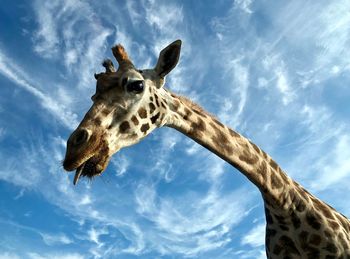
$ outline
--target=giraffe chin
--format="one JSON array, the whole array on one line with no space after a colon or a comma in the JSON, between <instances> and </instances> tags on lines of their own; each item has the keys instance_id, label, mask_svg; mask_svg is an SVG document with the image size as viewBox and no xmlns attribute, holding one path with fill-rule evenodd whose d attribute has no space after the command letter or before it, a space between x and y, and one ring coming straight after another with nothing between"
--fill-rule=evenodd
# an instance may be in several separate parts
<instances>
[{"instance_id":1,"label":"giraffe chin","mask_svg":"<svg viewBox=\"0 0 350 259\"><path fill-rule=\"evenodd\" d=\"M91 157L85 162L80 165L76 170L73 182L74 185L76 185L81 177L87 177L91 179L95 176L98 175L99 175L103 172L97 169L98 163L96 157Z\"/></svg>"}]
</instances>

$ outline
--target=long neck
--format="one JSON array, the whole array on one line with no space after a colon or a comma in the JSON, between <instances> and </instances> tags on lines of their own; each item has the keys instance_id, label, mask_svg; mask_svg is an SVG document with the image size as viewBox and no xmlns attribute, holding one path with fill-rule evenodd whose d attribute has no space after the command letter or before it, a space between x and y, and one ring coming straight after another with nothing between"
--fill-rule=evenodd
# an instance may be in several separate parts
<instances>
[{"instance_id":1,"label":"long neck","mask_svg":"<svg viewBox=\"0 0 350 259\"><path fill-rule=\"evenodd\" d=\"M223 159L239 170L253 183L258 187L266 202L280 206L285 206L288 199L286 196L287 188L293 185L293 181L281 170L274 160L253 143L246 138L224 125L197 105L185 98L172 94L169 103L170 113L168 117L166 125L178 130Z\"/></svg>"}]
</instances>

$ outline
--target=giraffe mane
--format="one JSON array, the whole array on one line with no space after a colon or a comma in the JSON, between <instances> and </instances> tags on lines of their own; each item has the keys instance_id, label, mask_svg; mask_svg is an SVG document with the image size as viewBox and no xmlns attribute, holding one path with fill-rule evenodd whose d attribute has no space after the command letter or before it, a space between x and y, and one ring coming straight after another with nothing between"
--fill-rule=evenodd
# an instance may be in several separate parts
<instances>
[{"instance_id":1,"label":"giraffe mane","mask_svg":"<svg viewBox=\"0 0 350 259\"><path fill-rule=\"evenodd\" d=\"M210 113L205 110L199 105L194 102L188 98L187 97L174 94L173 95L175 96L182 102L187 105L192 109L197 111L198 112L202 114L205 114L215 119L217 119L216 116Z\"/></svg>"}]
</instances>

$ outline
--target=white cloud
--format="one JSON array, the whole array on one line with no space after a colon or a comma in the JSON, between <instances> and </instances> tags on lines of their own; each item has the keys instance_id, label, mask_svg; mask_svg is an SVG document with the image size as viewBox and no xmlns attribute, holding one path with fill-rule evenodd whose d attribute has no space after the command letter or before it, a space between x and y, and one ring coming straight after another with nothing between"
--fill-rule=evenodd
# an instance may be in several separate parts
<instances>
[{"instance_id":1,"label":"white cloud","mask_svg":"<svg viewBox=\"0 0 350 259\"><path fill-rule=\"evenodd\" d=\"M104 245L104 243L99 240L99 237L102 235L109 234L107 233L109 232L104 229L99 229L91 228L88 232L89 239L90 241L95 243L100 247Z\"/></svg>"},{"instance_id":2,"label":"white cloud","mask_svg":"<svg viewBox=\"0 0 350 259\"><path fill-rule=\"evenodd\" d=\"M14 253L10 252L3 252L1 253L0 254L0 259L20 259L21 257Z\"/></svg>"},{"instance_id":3,"label":"white cloud","mask_svg":"<svg viewBox=\"0 0 350 259\"><path fill-rule=\"evenodd\" d=\"M190 155L197 155L200 151L201 149L202 151L203 147L197 143L191 140L186 140L185 142L186 148L185 152Z\"/></svg>"},{"instance_id":4,"label":"white cloud","mask_svg":"<svg viewBox=\"0 0 350 259\"><path fill-rule=\"evenodd\" d=\"M325 190L333 186L339 186L339 188L346 182L350 179L350 159L349 161L350 153L350 136L346 134L339 136L336 140L335 146L331 148L327 155L320 158L316 165L315 171L317 171L317 179L311 181L311 188L317 191Z\"/></svg>"},{"instance_id":5,"label":"white cloud","mask_svg":"<svg viewBox=\"0 0 350 259\"><path fill-rule=\"evenodd\" d=\"M297 96L293 91L290 86L288 71L286 67L286 64L282 57L275 53L267 56L262 59L262 63L264 70L268 73L272 72L271 77L268 81L264 78L258 78L259 86L264 88L270 84L275 84L277 89L281 95L281 98L283 105L287 105L294 100Z\"/></svg>"},{"instance_id":6,"label":"white cloud","mask_svg":"<svg viewBox=\"0 0 350 259\"><path fill-rule=\"evenodd\" d=\"M247 101L248 90L249 84L249 71L247 67L242 64L242 57L231 60L227 59L224 63L225 63L226 73L232 74L227 77L231 79L234 86L232 91L231 96L238 96L238 102L237 106L233 110L232 102L232 98L224 99L224 105L220 108L223 109L219 112L219 116L223 121L225 123L229 123L235 127L239 125L240 121L240 117L242 114Z\"/></svg>"},{"instance_id":7,"label":"white cloud","mask_svg":"<svg viewBox=\"0 0 350 259\"><path fill-rule=\"evenodd\" d=\"M92 201L90 197L90 195L86 194L81 198L80 203L82 205L87 205L92 203Z\"/></svg>"},{"instance_id":8,"label":"white cloud","mask_svg":"<svg viewBox=\"0 0 350 259\"><path fill-rule=\"evenodd\" d=\"M74 1L66 1L68 0L60 1L55 0L49 2L38 0L33 3L34 11L35 11L38 24L38 28L35 33L33 38L35 43L34 50L39 54L46 58L57 58L62 55L60 53L63 43L66 43L69 47L73 37L78 37L74 33L79 29L75 27L76 23L82 20L91 20L91 16L93 13L88 4L78 0ZM80 25L80 33L85 30Z\"/></svg>"},{"instance_id":9,"label":"white cloud","mask_svg":"<svg viewBox=\"0 0 350 259\"><path fill-rule=\"evenodd\" d=\"M266 259L266 253L265 249L253 249L249 250L241 250L234 252L235 256L238 256L239 259L253 259L251 258L258 259Z\"/></svg>"},{"instance_id":10,"label":"white cloud","mask_svg":"<svg viewBox=\"0 0 350 259\"><path fill-rule=\"evenodd\" d=\"M126 8L128 12L130 18L133 24L134 25L138 25L142 20L142 13L141 15L139 11L138 13L138 4L140 3L133 1L135 0L131 0L126 2Z\"/></svg>"},{"instance_id":11,"label":"white cloud","mask_svg":"<svg viewBox=\"0 0 350 259\"><path fill-rule=\"evenodd\" d=\"M190 55L192 52L192 42L191 37L186 29L186 18L184 15L182 6L177 5L173 3L168 2L165 4L158 1L143 1L143 7L145 14L145 20L149 28L150 38L152 42L152 54L157 59L160 51L175 40L180 39L183 41L181 52L181 59L179 63L167 78L166 85L170 85L172 90L182 93L188 93L190 89L191 85L188 85L187 78L192 78L195 74L197 77L197 72L203 68L203 62L199 61L200 56L196 56L196 60L191 59ZM188 68L192 69L190 73L186 72ZM192 97L197 95L194 92Z\"/></svg>"},{"instance_id":12,"label":"white cloud","mask_svg":"<svg viewBox=\"0 0 350 259\"><path fill-rule=\"evenodd\" d=\"M47 110L59 120L68 128L72 128L72 126L77 124L77 116L65 107L64 103L59 103L50 96L35 86L29 79L30 78L21 67L18 66L15 61L10 58L6 56L2 50L0 50L0 73L6 77L17 85L21 87L30 93L38 99L43 107Z\"/></svg>"},{"instance_id":13,"label":"white cloud","mask_svg":"<svg viewBox=\"0 0 350 259\"><path fill-rule=\"evenodd\" d=\"M156 140L157 145L149 152L156 154L152 158L151 163L147 166L147 170L148 174L152 174L152 175L156 174L159 178L163 179L167 182L171 182L176 176L174 172L173 167L174 162L172 158L173 155L176 150L176 146L180 144L182 141L179 134L171 134L172 129L166 129L157 132L159 136L156 136L157 142Z\"/></svg>"},{"instance_id":14,"label":"white cloud","mask_svg":"<svg viewBox=\"0 0 350 259\"><path fill-rule=\"evenodd\" d=\"M322 68L321 73L326 72L326 78L332 76L334 64L335 62L338 73L342 70L349 70L350 66L350 52L348 48L350 40L350 30L348 26L350 19L350 15L347 11L350 7L350 2L345 0L330 4L319 13L318 22L319 22L317 34L316 35L317 45L322 47L322 51L317 57L317 64ZM326 69L329 70L327 73Z\"/></svg>"},{"instance_id":15,"label":"white cloud","mask_svg":"<svg viewBox=\"0 0 350 259\"><path fill-rule=\"evenodd\" d=\"M182 22L184 17L183 16L182 8L178 6L171 4L160 4L156 2L152 1L147 1L144 5L146 12L146 16L145 18L147 22L157 30L158 30L162 33L167 34L171 34L178 23Z\"/></svg>"},{"instance_id":16,"label":"white cloud","mask_svg":"<svg viewBox=\"0 0 350 259\"><path fill-rule=\"evenodd\" d=\"M63 244L65 245L73 243L73 240L72 240L66 235L62 233L55 234L51 234L39 232L42 237L43 240L46 244L50 246L58 244Z\"/></svg>"},{"instance_id":17,"label":"white cloud","mask_svg":"<svg viewBox=\"0 0 350 259\"><path fill-rule=\"evenodd\" d=\"M251 229L248 233L244 235L241 241L242 244L245 245L249 245L253 247L257 247L262 246L265 244L265 233L266 223L262 223L262 224L257 225Z\"/></svg>"},{"instance_id":18,"label":"white cloud","mask_svg":"<svg viewBox=\"0 0 350 259\"><path fill-rule=\"evenodd\" d=\"M74 78L75 95L80 97L93 82L92 75L103 56L109 39L123 43L140 65L149 67L153 62L147 49L152 49L155 58L163 47L176 38L184 39L184 54L178 67L170 77L171 87L205 103L214 96L202 95L202 89L211 85L201 81L201 74L206 74L210 65L221 63L221 68L213 70L221 75L217 83L221 85L218 113L223 122L240 127L250 116L263 125L261 137L265 139L270 149L280 147L276 136L282 139L292 132L283 133L291 120L296 118L301 131L308 131L301 140L287 139L290 148L298 151L305 147L310 147L295 160L287 158L298 167L302 164L306 167L312 153L316 156L330 155L315 165L321 170L319 182L315 182L314 189L325 190L345 179L349 166L345 160L349 155L346 148L350 141L345 133L333 145L317 146L331 140L331 134L339 134L332 128L325 130L332 121L330 112L310 103L301 102L298 82L308 79L312 81L314 74L319 81L319 68L305 66L299 74L293 73L294 67L284 55L281 42L300 25L305 12L277 38L275 31L271 31L271 38L264 38L264 31L257 35L243 26L246 41L242 41L236 34L223 30L215 31L214 35L219 35L220 43L212 54L203 43L194 44L187 30L188 23L183 7L154 1L145 1L141 4L127 1L126 8L134 26L141 25L142 18L146 16L147 22L142 24L147 29L147 35L140 35L145 42L155 42L154 48L139 43L127 33L128 27L121 23L116 27L107 28L108 24L115 24L115 20L104 18L86 2L68 1L44 3L37 0L38 28L34 47L39 55L57 61L66 66L68 77ZM67 175L63 173L60 165L66 141L59 137L34 144L19 151L17 157L29 163L18 165L15 159L9 159L2 153L0 161L6 161L6 165L0 173L0 178L24 189L34 189L42 193L50 203L57 205L73 220L79 222L82 229L89 229L82 239L91 242L90 255L98 257L113 257L125 253L140 255L155 251L162 254L199 257L206 251L220 250L232 256L235 252L226 247L232 240L236 225L247 215L250 194L243 191L248 201L241 201L242 191L230 186L230 190L222 188L227 185L226 164L197 144L185 142L181 137L163 132L159 138L153 135L157 146L147 150L154 153L152 163L140 170L147 172L138 179L130 178L126 173L135 164L121 153L112 162L116 163L118 182L127 178L132 183L124 188L137 187L134 193L126 192L113 183L101 186L97 183L89 184L83 182L73 189ZM13 63L6 55L2 55L1 73L38 98L51 113L58 117L68 111L67 107L73 107L77 101L73 96L73 91L63 87L53 93L39 85L24 73L20 67L8 65ZM180 170L190 171L195 179L190 184L202 184L201 189L185 190L160 197L159 182L177 184L185 180L176 178ZM239 258L264 258L260 248L262 227L258 224L242 239L242 243L255 247L251 251L237 252ZM336 48L326 39L335 32L329 30L321 43L327 56L323 57L320 51L310 60L327 65L327 57L335 58L338 54L347 53L342 46ZM252 97L254 101L270 97L269 110L261 109L268 119L261 118L247 113L249 102ZM237 0L232 5L248 14L252 14L252 0ZM347 63L337 62L325 66L333 76L341 74ZM30 253L31 258L68 258L69 254L46 254ZM53 244L73 241L68 237L46 236L46 241ZM339 169L331 180L330 185L324 185L328 176L324 170L326 166ZM191 164L182 160L177 165L177 153L184 150L190 157ZM255 75L259 86L259 98L249 95L255 81ZM240 24L226 17L220 21L225 28ZM115 233L122 235L128 245L123 246L112 238ZM334 10L342 15L341 22L335 28L344 28L347 14L342 11ZM261 132L253 121L249 126L252 132ZM102 239L103 233L108 233L112 241ZM261 66L266 58L270 63L265 67ZM331 156L339 156L339 160L330 160ZM274 44L270 44L272 38L279 39ZM282 104L294 106L287 110ZM72 124L66 119L63 124ZM80 258L78 253L71 258ZM303 163L295 163L300 158ZM295 43L303 46L300 40ZM232 8L229 15L236 11ZM254 43L252 48L247 42ZM226 75L221 69L227 69Z\"/></svg>"},{"instance_id":19,"label":"white cloud","mask_svg":"<svg viewBox=\"0 0 350 259\"><path fill-rule=\"evenodd\" d=\"M251 5L253 2L253 0L235 0L234 3L234 7L240 9L245 12L249 14L252 14L253 13L251 9Z\"/></svg>"},{"instance_id":20,"label":"white cloud","mask_svg":"<svg viewBox=\"0 0 350 259\"><path fill-rule=\"evenodd\" d=\"M124 203L120 203L114 198L119 197L117 193L122 194L121 199L130 200L128 192L123 194L118 191L118 187L114 187L114 191L110 192L109 188L94 186L94 188L90 188L88 183L82 181L76 189L63 171L59 157L55 153L61 153L61 159L63 154L60 138L51 139L44 142L39 139L34 139L31 148L25 147L16 154L16 158L27 163L12 163L10 159L1 153L1 161L7 161L0 173L0 178L17 186L42 193L48 202L58 207L63 211L68 214L70 219L79 223L83 226L88 223L92 225L86 236L81 239L90 241L92 243L89 253L100 257L112 256L123 253L130 253L139 254L145 249L145 243L140 226L130 218L133 213L132 207L128 207L126 216L124 213ZM22 226L16 226L36 233L42 236L43 240L46 244L54 246L60 244L71 244L74 240L63 233L54 234L43 232L38 229ZM100 240L100 236L109 233L107 227L114 233L120 233L129 243L126 248L114 243L114 239L106 243ZM52 254L40 254L31 254L33 258L47 257L59 258L70 255ZM106 200L110 200L112 202L106 207ZM80 233L82 230L73 229L75 233Z\"/></svg>"},{"instance_id":21,"label":"white cloud","mask_svg":"<svg viewBox=\"0 0 350 259\"><path fill-rule=\"evenodd\" d=\"M33 252L30 252L26 254L31 258L29 259L81 259L85 258L84 256L78 253L64 253L60 252L52 253L47 253L41 254Z\"/></svg>"},{"instance_id":22,"label":"white cloud","mask_svg":"<svg viewBox=\"0 0 350 259\"><path fill-rule=\"evenodd\" d=\"M262 77L258 78L258 87L263 88L267 86L269 82L266 78Z\"/></svg>"},{"instance_id":23,"label":"white cloud","mask_svg":"<svg viewBox=\"0 0 350 259\"><path fill-rule=\"evenodd\" d=\"M280 70L277 70L276 72L277 82L276 82L278 90L280 91L283 96L282 101L284 105L288 105L293 99L294 94L292 93L288 83L286 73Z\"/></svg>"},{"instance_id":24,"label":"white cloud","mask_svg":"<svg viewBox=\"0 0 350 259\"><path fill-rule=\"evenodd\" d=\"M131 162L126 156L120 153L121 154L118 154L111 159L111 162L116 169L116 175L118 176L122 176L126 173L127 173Z\"/></svg>"},{"instance_id":25,"label":"white cloud","mask_svg":"<svg viewBox=\"0 0 350 259\"><path fill-rule=\"evenodd\" d=\"M303 87L317 85L329 79L350 68L349 64L350 52L347 47L350 40L350 31L347 25L350 19L350 15L346 10L350 7L348 0L342 0L335 3L327 3L313 2L306 5L304 1L293 1L279 9L279 13L273 13L270 15L271 23L274 24L273 31L274 38L268 39L273 42L268 48L268 53L275 52L283 53L284 57L289 59L289 72L295 73L296 78L295 82L300 82ZM292 55L297 60L298 64L288 58ZM337 73L334 73L335 66ZM293 50L293 54L289 53Z\"/></svg>"},{"instance_id":26,"label":"white cloud","mask_svg":"<svg viewBox=\"0 0 350 259\"><path fill-rule=\"evenodd\" d=\"M95 35L93 35L87 44L88 45L84 47L84 51L79 61L80 64L75 70L76 75L79 75L79 82L78 87L91 89L91 87L95 85L95 80L92 75L96 72L94 69L95 65L101 63L98 61L102 60L102 56L107 48L107 38L112 35L112 31L108 29L96 28Z\"/></svg>"},{"instance_id":27,"label":"white cloud","mask_svg":"<svg viewBox=\"0 0 350 259\"><path fill-rule=\"evenodd\" d=\"M151 235L156 240L151 240L153 245L157 245L157 249L167 254L178 253L188 256L196 256L196 254L221 247L231 241L229 234L233 226L237 224L246 216L245 209L246 204L249 203L249 196L243 201L236 198L242 190L225 195L218 193L216 189L211 189L205 196L197 194L193 191L182 196L174 198L166 197L159 197L153 187L141 185L136 189L135 195L139 213L155 224L159 233L157 236ZM190 203L183 201L192 201ZM229 202L230 206L226 206Z\"/></svg>"},{"instance_id":28,"label":"white cloud","mask_svg":"<svg viewBox=\"0 0 350 259\"><path fill-rule=\"evenodd\" d=\"M13 198L16 200L17 200L22 197L23 197L25 193L25 189L20 189L19 193Z\"/></svg>"},{"instance_id":29,"label":"white cloud","mask_svg":"<svg viewBox=\"0 0 350 259\"><path fill-rule=\"evenodd\" d=\"M34 38L37 42L34 50L45 57L50 57L58 53L59 47L59 37L57 33L57 29L56 24L52 15L50 11L57 6L57 1L55 5L51 2L45 2L37 5L35 9L37 11L39 26L39 28Z\"/></svg>"},{"instance_id":30,"label":"white cloud","mask_svg":"<svg viewBox=\"0 0 350 259\"><path fill-rule=\"evenodd\" d=\"M90 88L94 83L93 74L103 58L103 55L107 48L107 38L112 35L113 30L103 26L100 19L88 2L76 0L77 1L45 1L37 0L33 5L37 17L38 27L34 37L34 50L43 57L53 59L60 62L66 66L66 73L76 77L77 85L78 89Z\"/></svg>"}]
</instances>

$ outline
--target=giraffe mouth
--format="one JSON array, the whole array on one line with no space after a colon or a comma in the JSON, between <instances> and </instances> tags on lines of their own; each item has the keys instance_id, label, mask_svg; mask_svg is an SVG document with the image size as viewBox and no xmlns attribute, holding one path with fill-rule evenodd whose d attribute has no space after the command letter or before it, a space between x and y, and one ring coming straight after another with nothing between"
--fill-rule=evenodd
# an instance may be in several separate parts
<instances>
[{"instance_id":1,"label":"giraffe mouth","mask_svg":"<svg viewBox=\"0 0 350 259\"><path fill-rule=\"evenodd\" d=\"M100 170L98 170L98 165L99 161L97 161L96 157L91 157L85 162L80 165L76 170L73 182L74 185L76 185L81 177L87 177L91 179L95 176L98 175L100 175L102 171Z\"/></svg>"}]
</instances>

